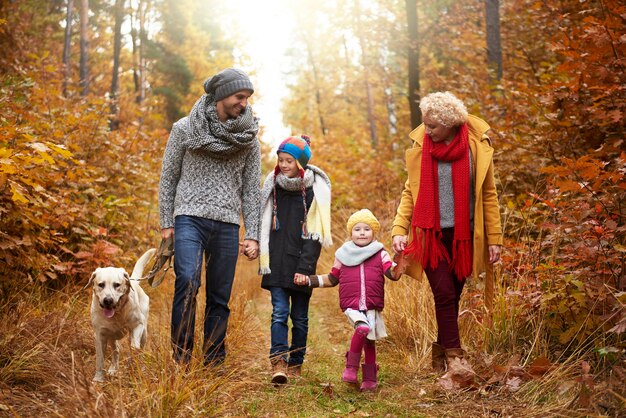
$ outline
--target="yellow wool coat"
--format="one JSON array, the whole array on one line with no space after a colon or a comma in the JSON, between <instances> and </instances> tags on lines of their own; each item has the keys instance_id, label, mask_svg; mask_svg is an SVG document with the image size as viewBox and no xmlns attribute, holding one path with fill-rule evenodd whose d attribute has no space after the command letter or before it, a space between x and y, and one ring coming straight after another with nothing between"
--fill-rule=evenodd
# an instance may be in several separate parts
<instances>
[{"instance_id":1,"label":"yellow wool coat","mask_svg":"<svg viewBox=\"0 0 626 418\"><path fill-rule=\"evenodd\" d=\"M494 150L486 133L491 129L485 121L473 115L469 115L468 123L473 172L474 196L473 264L473 274L475 278L482 271L487 271L487 279L485 285L485 303L490 308L493 295L493 279L492 266L488 264L488 245L502 245L502 231L497 193L494 176L493 155ZM414 207L419 191L423 140L426 128L421 124L408 135L413 141L413 147L406 151L406 164L408 175L394 222L392 228L392 236L401 235L409 235L409 243L413 238L411 223ZM423 273L422 266L412 259L405 273L414 278L420 278Z\"/></svg>"}]
</instances>

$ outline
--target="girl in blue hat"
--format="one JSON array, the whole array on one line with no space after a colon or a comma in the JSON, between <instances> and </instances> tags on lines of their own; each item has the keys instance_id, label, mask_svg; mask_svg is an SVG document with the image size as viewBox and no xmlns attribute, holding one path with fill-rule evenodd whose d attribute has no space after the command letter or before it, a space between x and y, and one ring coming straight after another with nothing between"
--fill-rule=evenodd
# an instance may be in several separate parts
<instances>
[{"instance_id":1,"label":"girl in blue hat","mask_svg":"<svg viewBox=\"0 0 626 418\"><path fill-rule=\"evenodd\" d=\"M260 243L260 267L259 272L262 276L262 287L270 291L273 307L271 325L271 345L269 354L272 367L272 384L287 384L289 374L299 377L305 356L308 331L308 312L311 288L294 284L295 279L315 274L316 266L322 247L332 245L330 218L331 185L328 177L321 169L308 163L311 156L310 138L304 135L287 137L278 147L276 167L266 177L261 194L262 213ZM292 321L291 344L288 335L288 318Z\"/></svg>"}]
</instances>

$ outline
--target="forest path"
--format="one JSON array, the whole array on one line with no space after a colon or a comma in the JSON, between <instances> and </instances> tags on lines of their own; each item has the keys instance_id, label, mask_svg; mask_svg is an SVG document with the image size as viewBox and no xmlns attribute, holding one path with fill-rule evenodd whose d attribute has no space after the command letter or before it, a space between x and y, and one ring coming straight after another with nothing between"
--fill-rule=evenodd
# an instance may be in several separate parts
<instances>
[{"instance_id":1,"label":"forest path","mask_svg":"<svg viewBox=\"0 0 626 418\"><path fill-rule=\"evenodd\" d=\"M233 311L240 311L236 306L246 305L244 311L231 318L228 340L228 358L225 364L229 378L239 383L239 388L233 393L231 384L225 387L225 396L218 396L221 400L231 399L223 404L220 416L291 416L313 417L350 415L370 417L420 416L435 417L447 416L470 417L495 416L533 416L537 411L529 412L509 394L468 392L448 393L442 391L436 383L436 376L429 368L429 359L407 361L415 353L408 353L386 338L377 344L378 361L380 365L378 390L374 393L360 393L357 388L340 380L352 331L338 304L337 288L315 289L310 303L308 349L301 378L291 378L287 385L276 387L269 382L271 377L269 360L271 305L269 292L259 288L260 280L255 271L256 264L241 260L238 266L238 272L232 299ZM425 364L425 369L416 369L408 364Z\"/></svg>"}]
</instances>

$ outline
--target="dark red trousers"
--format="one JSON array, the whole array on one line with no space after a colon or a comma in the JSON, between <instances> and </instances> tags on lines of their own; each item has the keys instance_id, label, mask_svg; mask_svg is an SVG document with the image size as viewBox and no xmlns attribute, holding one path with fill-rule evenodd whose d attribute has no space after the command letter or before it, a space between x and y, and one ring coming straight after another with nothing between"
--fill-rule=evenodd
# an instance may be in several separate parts
<instances>
[{"instance_id":1,"label":"dark red trousers","mask_svg":"<svg viewBox=\"0 0 626 418\"><path fill-rule=\"evenodd\" d=\"M459 305L461 295L466 279L460 280L450 271L450 265L446 260L440 261L436 269L426 268L425 271L434 297L437 323L438 330L437 343L448 349L461 347L458 323ZM450 256L452 253L452 245L454 233L454 228L444 228L442 231L442 241Z\"/></svg>"}]
</instances>

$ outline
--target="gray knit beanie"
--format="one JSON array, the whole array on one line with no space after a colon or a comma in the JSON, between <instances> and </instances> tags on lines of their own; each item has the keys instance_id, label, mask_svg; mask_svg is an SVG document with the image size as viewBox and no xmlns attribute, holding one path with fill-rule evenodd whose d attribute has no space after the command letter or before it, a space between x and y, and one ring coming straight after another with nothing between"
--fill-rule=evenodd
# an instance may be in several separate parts
<instances>
[{"instance_id":1,"label":"gray knit beanie","mask_svg":"<svg viewBox=\"0 0 626 418\"><path fill-rule=\"evenodd\" d=\"M215 100L216 102L241 90L249 90L254 92L253 86L247 74L241 70L233 68L228 68L207 79L204 83L204 89L206 93L214 95Z\"/></svg>"}]
</instances>

